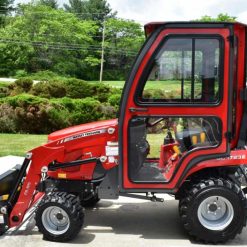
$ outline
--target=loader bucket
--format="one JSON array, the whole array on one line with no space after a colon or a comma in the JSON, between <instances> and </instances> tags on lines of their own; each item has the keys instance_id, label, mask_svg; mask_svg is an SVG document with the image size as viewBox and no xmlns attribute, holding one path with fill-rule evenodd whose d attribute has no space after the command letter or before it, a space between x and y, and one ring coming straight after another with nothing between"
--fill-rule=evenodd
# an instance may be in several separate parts
<instances>
[{"instance_id":1,"label":"loader bucket","mask_svg":"<svg viewBox=\"0 0 247 247\"><path fill-rule=\"evenodd\" d=\"M22 165L16 165L10 169L6 171L2 174L0 174L0 201L9 199L8 198L8 194L9 195L16 184L16 182L21 166Z\"/></svg>"}]
</instances>

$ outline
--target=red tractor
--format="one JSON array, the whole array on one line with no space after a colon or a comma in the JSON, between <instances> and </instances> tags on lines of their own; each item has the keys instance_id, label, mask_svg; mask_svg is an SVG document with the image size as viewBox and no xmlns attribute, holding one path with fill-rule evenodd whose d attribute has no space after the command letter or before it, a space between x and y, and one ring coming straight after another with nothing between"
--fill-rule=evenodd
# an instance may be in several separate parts
<instances>
[{"instance_id":1,"label":"red tractor","mask_svg":"<svg viewBox=\"0 0 247 247\"><path fill-rule=\"evenodd\" d=\"M247 27L239 23L218 23L177 22L173 23L150 23L145 26L147 39L134 64L123 91L118 119L85 124L58 131L49 135L47 143L28 152L22 165L3 174L0 181L0 231L2 235L7 229L21 225L27 212L36 206L36 223L44 238L53 241L67 241L75 237L82 227L84 214L82 210L84 206L92 206L102 199L116 199L120 196L148 199L152 201L163 201L156 197L156 193L165 193L174 195L179 202L179 212L182 223L189 235L201 241L215 243L224 242L235 237L246 224L247 162L247 91L246 87Z\"/></svg>"}]
</instances>

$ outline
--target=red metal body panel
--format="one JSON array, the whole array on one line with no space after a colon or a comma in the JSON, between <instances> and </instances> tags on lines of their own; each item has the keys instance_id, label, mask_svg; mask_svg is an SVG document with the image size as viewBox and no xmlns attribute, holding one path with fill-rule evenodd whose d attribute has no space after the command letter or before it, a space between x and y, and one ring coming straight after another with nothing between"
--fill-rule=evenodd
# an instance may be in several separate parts
<instances>
[{"instance_id":1,"label":"red metal body panel","mask_svg":"<svg viewBox=\"0 0 247 247\"><path fill-rule=\"evenodd\" d=\"M113 120L109 120L94 122L71 127L54 132L49 135L48 138L49 141L52 141L60 139L64 137L70 136L70 135L84 132L97 129L98 128L107 128L111 126L116 126L117 124L117 119L111 119Z\"/></svg>"},{"instance_id":2,"label":"red metal body panel","mask_svg":"<svg viewBox=\"0 0 247 247\"><path fill-rule=\"evenodd\" d=\"M192 174L198 171L206 168L215 167L221 167L234 166L238 166L242 164L247 164L247 150L233 150L232 152L231 150L230 156L226 158L213 159L205 161L199 163L189 171L185 179Z\"/></svg>"},{"instance_id":3,"label":"red metal body panel","mask_svg":"<svg viewBox=\"0 0 247 247\"><path fill-rule=\"evenodd\" d=\"M245 88L245 62L244 64L245 58L245 46L246 48L245 39L245 30L246 26L245 25L236 23L234 26L234 34L237 38L237 54L235 54L234 65L234 86L236 93L236 124L236 125L232 127L235 128L235 135L231 143L231 149L235 148L237 144L237 142L239 138L239 134L241 125L241 121L243 114L243 102L240 98L240 93L241 89Z\"/></svg>"}]
</instances>

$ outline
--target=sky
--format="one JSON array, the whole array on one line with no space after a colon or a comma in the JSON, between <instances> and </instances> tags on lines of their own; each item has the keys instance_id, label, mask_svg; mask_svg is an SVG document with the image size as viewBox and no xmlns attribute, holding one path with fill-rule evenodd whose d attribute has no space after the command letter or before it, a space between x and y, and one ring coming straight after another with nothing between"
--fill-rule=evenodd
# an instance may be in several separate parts
<instances>
[{"instance_id":1,"label":"sky","mask_svg":"<svg viewBox=\"0 0 247 247\"><path fill-rule=\"evenodd\" d=\"M118 17L134 20L143 24L153 21L188 21L200 18L201 16L208 15L214 17L221 13L226 13L232 16L237 17L237 20L244 23L247 23L247 0L108 0L108 3L111 5L112 9L118 12ZM61 6L69 0L58 0L58 2ZM29 0L17 0L14 2L29 2Z\"/></svg>"}]
</instances>

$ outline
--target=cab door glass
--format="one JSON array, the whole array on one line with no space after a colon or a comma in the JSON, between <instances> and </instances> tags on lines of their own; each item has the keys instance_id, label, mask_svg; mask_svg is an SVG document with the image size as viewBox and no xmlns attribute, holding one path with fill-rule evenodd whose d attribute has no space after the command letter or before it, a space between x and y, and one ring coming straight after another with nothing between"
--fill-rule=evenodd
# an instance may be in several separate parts
<instances>
[{"instance_id":1,"label":"cab door glass","mask_svg":"<svg viewBox=\"0 0 247 247\"><path fill-rule=\"evenodd\" d=\"M148 117L138 117L131 119L129 126L129 177L131 181L138 182L169 182L178 167L180 160L188 154L188 152L198 149L217 147L221 142L221 131L222 133L221 121L216 117Z\"/></svg>"},{"instance_id":2,"label":"cab door glass","mask_svg":"<svg viewBox=\"0 0 247 247\"><path fill-rule=\"evenodd\" d=\"M139 96L139 100L143 102L181 103L199 103L215 103L219 101L220 97L220 83L221 73L220 64L221 58L220 53L220 40L217 38L180 38L174 37L166 40L158 53L153 60L143 87Z\"/></svg>"}]
</instances>

